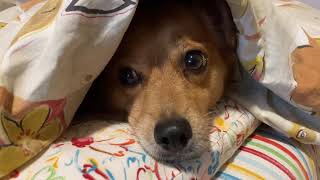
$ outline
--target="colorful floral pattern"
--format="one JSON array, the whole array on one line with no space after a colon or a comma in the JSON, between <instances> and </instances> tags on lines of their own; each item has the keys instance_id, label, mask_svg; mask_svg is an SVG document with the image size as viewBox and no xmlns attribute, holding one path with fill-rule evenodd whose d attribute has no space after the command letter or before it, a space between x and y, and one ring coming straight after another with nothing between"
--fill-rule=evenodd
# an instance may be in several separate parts
<instances>
[{"instance_id":1,"label":"colorful floral pattern","mask_svg":"<svg viewBox=\"0 0 320 180\"><path fill-rule=\"evenodd\" d=\"M121 179L121 180L130 179L189 179L202 177L202 179L207 179L213 177L223 163L228 160L245 139L260 124L252 115L232 101L222 101L212 112L213 121L212 132L210 138L212 147L210 152L206 152L198 159L176 162L171 165L167 165L156 161L145 152L139 144L128 124L110 123L102 119L81 123L72 127L41 156L40 158L18 171L18 179L32 179L42 178L47 179L53 177L65 179Z\"/></svg>"},{"instance_id":2,"label":"colorful floral pattern","mask_svg":"<svg viewBox=\"0 0 320 180\"><path fill-rule=\"evenodd\" d=\"M128 124L111 123L101 119L81 123L72 127L41 156L29 165L12 173L12 179L80 179L97 180L104 179L115 180L138 179L142 180L155 179L187 179L209 179L213 177L220 179L268 179L272 177L276 179L293 179L310 180L319 178L316 158L320 148L312 145L304 145L281 135L270 128L264 126L260 128L251 136L246 138L257 125L257 121L244 109L230 101L219 104L218 109L212 110L217 115L212 122L214 126L210 138L212 142L212 151L204 154L198 159L183 161L178 161L172 164L165 164L156 161L143 150L132 133ZM237 147L241 147L234 156L230 159ZM229 161L220 169L226 160Z\"/></svg>"},{"instance_id":3,"label":"colorful floral pattern","mask_svg":"<svg viewBox=\"0 0 320 180\"><path fill-rule=\"evenodd\" d=\"M53 141L69 124L76 110L92 81L106 65L116 49L130 22L137 4L136 0L97 0L91 3L77 0L29 0L0 14L0 103L1 113L0 136L0 178L37 155ZM92 127L93 132L86 134L86 129L77 135L66 135L55 144L38 160L30 165L23 171L13 171L10 177L20 179L82 179L129 179L166 178L189 179L197 176L206 179L213 176L224 162L231 156L258 124L251 114L234 103L228 101L227 105L219 104L210 138L212 142L212 152L205 153L202 158L189 162L178 163L176 167L169 167L155 161L144 152L132 136L128 128L111 126L111 132L99 131L98 127ZM258 81L292 104L312 114L319 114L315 103L302 96L302 100L291 96L293 90L304 85L292 73L290 54L295 50L309 50L307 46L318 47L319 31L319 24L317 20L320 12L294 0L287 1L281 0L270 1L260 0L229 0L239 31L239 57L242 65ZM268 121L277 129L305 143L319 143L319 133L312 131L301 125L292 123L283 119L283 123ZM303 53L298 53L299 56L304 57ZM64 172L78 172L73 174ZM311 38L309 42L307 35Z\"/></svg>"},{"instance_id":4,"label":"colorful floral pattern","mask_svg":"<svg viewBox=\"0 0 320 180\"><path fill-rule=\"evenodd\" d=\"M60 121L56 119L49 121L50 110L48 106L43 105L38 107L34 109L30 112L25 115L24 118L19 121L11 117L2 111L1 116L1 122L5 132L7 134L10 144L4 144L0 145L0 174L5 174L13 170L23 163L31 158L36 155L48 145L54 141L60 134L61 130Z\"/></svg>"}]
</instances>

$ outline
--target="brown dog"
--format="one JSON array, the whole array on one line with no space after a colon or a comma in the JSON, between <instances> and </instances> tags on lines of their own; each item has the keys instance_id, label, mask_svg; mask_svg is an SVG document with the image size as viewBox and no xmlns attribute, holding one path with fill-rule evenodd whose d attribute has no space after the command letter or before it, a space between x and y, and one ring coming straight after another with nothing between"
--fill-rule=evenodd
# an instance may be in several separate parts
<instances>
[{"instance_id":1,"label":"brown dog","mask_svg":"<svg viewBox=\"0 0 320 180\"><path fill-rule=\"evenodd\" d=\"M235 57L235 28L227 4L222 0L163 0L159 1L155 0L149 1L145 0L139 4L133 20L118 50L89 93L87 104L101 111L126 116L129 122L144 149L152 156L159 160L170 160L191 158L208 149L209 143L208 136L212 126L208 112L223 95L231 65Z\"/></svg>"}]
</instances>

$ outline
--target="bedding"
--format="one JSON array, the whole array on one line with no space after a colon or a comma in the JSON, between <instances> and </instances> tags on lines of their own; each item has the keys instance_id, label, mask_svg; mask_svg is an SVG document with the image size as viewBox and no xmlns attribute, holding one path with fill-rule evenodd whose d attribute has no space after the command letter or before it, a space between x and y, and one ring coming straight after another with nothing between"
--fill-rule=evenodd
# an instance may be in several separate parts
<instances>
[{"instance_id":1,"label":"bedding","mask_svg":"<svg viewBox=\"0 0 320 180\"><path fill-rule=\"evenodd\" d=\"M251 75L251 77L243 77L238 90L233 92L232 96L243 105L260 120L286 135L304 143L320 144L320 123L318 114L319 108L319 79L320 75L318 59L320 59L319 43L320 33L320 10L316 8L320 5L319 1L313 0L306 1L307 5L299 1L291 0L274 0L270 1L260 0L229 0L230 6L239 32L238 41L239 39L238 54L240 63L245 71ZM309 4L314 5L314 8L308 5Z\"/></svg>"},{"instance_id":2,"label":"bedding","mask_svg":"<svg viewBox=\"0 0 320 180\"><path fill-rule=\"evenodd\" d=\"M74 125L54 143L50 146L48 150L33 162L31 162L24 167L14 172L11 176L20 179L48 179L52 178L63 179L135 179L196 179L200 177L203 179L210 179L218 171L219 167L227 161L242 143L260 123L249 113L231 100L226 100L219 103L218 107L212 110L212 131L210 135L211 147L211 152L206 152L198 159L186 161L177 161L171 165L164 164L156 161L146 153L138 143L135 137L127 124L116 122L111 123L102 118L91 116L82 120L79 124Z\"/></svg>"},{"instance_id":3,"label":"bedding","mask_svg":"<svg viewBox=\"0 0 320 180\"><path fill-rule=\"evenodd\" d=\"M316 145L302 144L297 141L284 136L282 134L275 131L270 127L262 125L250 136L234 155L218 172L215 177L217 179L233 180L240 179L272 179L276 180L287 179L319 179L320 171L319 167L317 164L320 157Z\"/></svg>"},{"instance_id":4,"label":"bedding","mask_svg":"<svg viewBox=\"0 0 320 180\"><path fill-rule=\"evenodd\" d=\"M142 150L132 133L128 124L106 121L102 119L90 117L88 121L72 125L70 129L54 143L38 158L10 174L10 179L98 179L118 179L122 180L131 179L202 179L206 180L212 177L216 179L312 179L319 180L319 172L316 165L316 159L320 158L314 146L301 144L284 136L265 126L261 126L252 136L246 138L252 129L258 125L259 121L255 119L243 109L238 107L231 101L223 101L216 110L217 115L210 138L212 145L211 151L203 154L201 158L193 160L176 162L172 165L168 165L155 161ZM228 161L219 171L219 168L227 159ZM237 150L236 154L230 159L228 158ZM228 107L226 112L224 107Z\"/></svg>"},{"instance_id":5,"label":"bedding","mask_svg":"<svg viewBox=\"0 0 320 180\"><path fill-rule=\"evenodd\" d=\"M112 180L109 171L101 172L97 165L110 168L110 172L119 178L136 176L137 164L127 171L121 171L116 168L123 167L123 159L117 157L114 164L99 162L95 159L106 155L106 150L117 150L113 142L97 143L95 138L100 139L98 126L94 123L77 126L67 129L76 111L92 82L107 64L120 42L134 14L139 1L133 0L88 1L84 0L6 0L6 8L10 3L16 5L0 12L0 171L0 178L9 175L18 179L31 178L45 172L49 179L62 179L72 176L90 179L93 172L97 177L107 175ZM295 150L292 155L301 152L304 159L314 159L320 144L319 95L319 60L320 16L318 0L308 0L309 5L293 0L227 0L231 8L239 33L238 37L239 41L238 55L241 66L235 89L231 89L227 100L218 106L217 117L213 117L212 152L204 155L200 161L202 166L197 169L194 164L181 173L181 177L194 177L200 174L207 178L214 176L220 166L231 157L244 140L253 132L261 121L287 137L293 138L301 143L287 139L268 139L273 142L295 144L286 148ZM260 137L259 131L242 146L237 153L218 174L217 178L245 177L252 166L241 155L256 144L256 137ZM285 173L286 178L299 177L298 179L317 179L316 170L319 166L315 161L302 162L303 158L294 161L303 164L298 167L284 170L280 168L274 171ZM110 125L111 129L118 129L121 135L118 140L131 137L127 125ZM164 165L158 165L165 169L160 172L163 177L175 176L178 172ZM151 166L157 164L147 156L148 162L140 161L147 164L140 171L154 171ZM73 162L73 156L77 150L86 152L78 160L82 166ZM90 137L84 134L71 134L79 132L78 128L84 128L92 126ZM56 149L61 149L59 156L50 160L50 153L54 153ZM257 171L258 179L262 177L268 178L268 172ZM284 148L281 148L267 156L279 155ZM142 151L137 143L132 143L132 148ZM274 160L291 164L289 160L270 158ZM258 161L265 166L266 156ZM158 174L147 173L148 177ZM110 137L109 130L106 126L106 132ZM234 171L234 167L238 167L238 172ZM133 156L131 152L124 155ZM49 165L46 170L44 164ZM75 168L74 172L69 168Z\"/></svg>"},{"instance_id":6,"label":"bedding","mask_svg":"<svg viewBox=\"0 0 320 180\"><path fill-rule=\"evenodd\" d=\"M90 85L105 66L115 51L134 13L137 2L133 1L125 1L124 5L121 1L98 1L88 4L83 1L75 0L71 1L57 0L29 0L5 10L0 13L0 106L1 112L0 135L0 178L34 157L54 141L67 127ZM88 9L83 12L79 11L83 5L87 5ZM100 7L104 12L96 13L93 9Z\"/></svg>"}]
</instances>

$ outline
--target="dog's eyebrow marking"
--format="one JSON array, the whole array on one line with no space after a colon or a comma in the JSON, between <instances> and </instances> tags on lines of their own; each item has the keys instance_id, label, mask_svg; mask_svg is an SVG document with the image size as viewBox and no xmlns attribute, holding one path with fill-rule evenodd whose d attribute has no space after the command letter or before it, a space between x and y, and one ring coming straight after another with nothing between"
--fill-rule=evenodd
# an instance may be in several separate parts
<instances>
[{"instance_id":1,"label":"dog's eyebrow marking","mask_svg":"<svg viewBox=\"0 0 320 180\"><path fill-rule=\"evenodd\" d=\"M195 41L186 37L183 38L179 40L178 39L177 45L182 47L183 52L185 52L189 50L199 50L206 53L207 51L206 46L205 48L204 43Z\"/></svg>"},{"instance_id":2,"label":"dog's eyebrow marking","mask_svg":"<svg viewBox=\"0 0 320 180\"><path fill-rule=\"evenodd\" d=\"M149 65L145 63L133 63L129 64L126 64L126 66L128 66L134 69L140 73L142 73L142 75L145 75L149 73L148 71L149 69Z\"/></svg>"}]
</instances>

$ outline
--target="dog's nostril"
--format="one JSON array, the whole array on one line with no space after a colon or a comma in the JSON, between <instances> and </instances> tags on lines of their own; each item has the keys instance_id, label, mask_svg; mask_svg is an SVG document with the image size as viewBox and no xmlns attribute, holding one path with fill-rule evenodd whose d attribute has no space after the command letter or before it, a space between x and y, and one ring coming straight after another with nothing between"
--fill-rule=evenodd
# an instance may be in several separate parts
<instances>
[{"instance_id":1,"label":"dog's nostril","mask_svg":"<svg viewBox=\"0 0 320 180\"><path fill-rule=\"evenodd\" d=\"M181 143L184 145L186 145L188 143L188 139L185 135L181 135L180 138Z\"/></svg>"},{"instance_id":2,"label":"dog's nostril","mask_svg":"<svg viewBox=\"0 0 320 180\"><path fill-rule=\"evenodd\" d=\"M165 145L169 145L169 139L165 137L164 136L161 140L161 143Z\"/></svg>"},{"instance_id":3,"label":"dog's nostril","mask_svg":"<svg viewBox=\"0 0 320 180\"><path fill-rule=\"evenodd\" d=\"M192 130L190 125L186 119L168 119L162 121L157 124L154 130L154 136L156 143L166 150L176 152L181 150L185 147L186 147L189 141L192 137Z\"/></svg>"}]
</instances>

